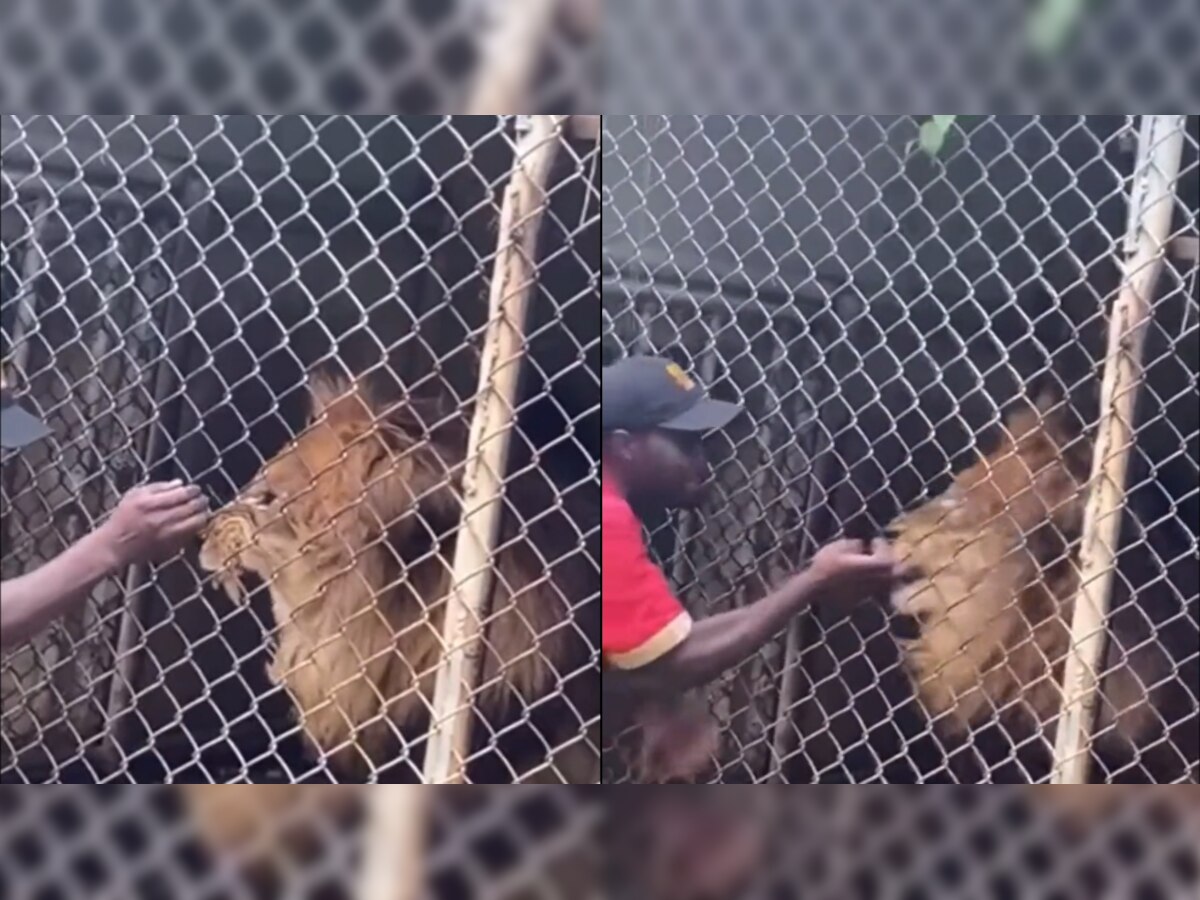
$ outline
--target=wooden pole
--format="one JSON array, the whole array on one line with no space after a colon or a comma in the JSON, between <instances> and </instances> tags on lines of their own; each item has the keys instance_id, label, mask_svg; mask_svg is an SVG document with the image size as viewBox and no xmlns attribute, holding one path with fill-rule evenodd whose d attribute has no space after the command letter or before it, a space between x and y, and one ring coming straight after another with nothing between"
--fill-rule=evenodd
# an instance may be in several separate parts
<instances>
[{"instance_id":1,"label":"wooden pole","mask_svg":"<svg viewBox=\"0 0 1200 900\"><path fill-rule=\"evenodd\" d=\"M474 93L467 105L467 115L503 115L529 113L530 89L534 71L552 29L561 0L508 0L501 4L493 4L498 19L484 39L481 63Z\"/></svg>"},{"instance_id":2,"label":"wooden pole","mask_svg":"<svg viewBox=\"0 0 1200 900\"><path fill-rule=\"evenodd\" d=\"M575 32L584 36L589 46L595 42L600 32L601 0L496 0L490 4L495 18L481 40L481 61L478 74L473 79L473 91L465 106L467 113L474 115L501 115L529 113L539 98L533 97L534 80L538 65L553 38L556 20L562 21ZM586 140L599 140L600 115L572 116L571 127L576 137ZM596 101L589 96L577 99L585 107Z\"/></svg>"},{"instance_id":3,"label":"wooden pole","mask_svg":"<svg viewBox=\"0 0 1200 900\"><path fill-rule=\"evenodd\" d=\"M1092 736L1098 699L1098 674L1105 648L1107 617L1123 508L1129 455L1134 440L1133 427L1146 326L1150 317L1152 300L1167 249L1184 137L1185 117L1180 115L1144 115L1131 191L1125 246L1125 267L1119 293L1112 309L1102 384L1101 407L1080 551L1081 584L1075 600L1069 652L1063 676L1063 705L1057 728L1052 784L1086 784L1088 779Z\"/></svg>"},{"instance_id":4,"label":"wooden pole","mask_svg":"<svg viewBox=\"0 0 1200 900\"><path fill-rule=\"evenodd\" d=\"M442 633L444 653L434 693L430 737L426 753L424 779L428 784L459 783L464 779L464 762L469 742L471 698L479 677L483 650L479 635L493 584L493 554L503 513L504 483L519 375L525 351L524 327L529 298L536 279L536 252L541 220L550 203L546 187L567 116L531 116L529 130L517 144L513 169L501 206L497 252L489 299L489 320L484 339L476 404L463 472L463 517L454 552L452 590L447 602Z\"/></svg>"},{"instance_id":5,"label":"wooden pole","mask_svg":"<svg viewBox=\"0 0 1200 900\"><path fill-rule=\"evenodd\" d=\"M368 820L364 861L359 892L360 900L417 900L424 894L426 846L429 794L422 785L388 785L372 785L367 792Z\"/></svg>"}]
</instances>

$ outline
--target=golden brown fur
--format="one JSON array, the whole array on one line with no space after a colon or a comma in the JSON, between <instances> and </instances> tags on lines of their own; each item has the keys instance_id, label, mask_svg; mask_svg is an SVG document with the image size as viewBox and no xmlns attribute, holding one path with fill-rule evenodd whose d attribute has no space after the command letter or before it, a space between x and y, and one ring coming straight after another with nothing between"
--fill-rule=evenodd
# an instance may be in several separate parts
<instances>
[{"instance_id":1,"label":"golden brown fur","mask_svg":"<svg viewBox=\"0 0 1200 900\"><path fill-rule=\"evenodd\" d=\"M425 716L440 655L440 628L460 507L456 469L464 454L461 443L426 435L408 408L383 409L364 387L317 374L309 381L313 405L310 423L298 439L268 462L241 496L214 516L201 550L200 562L236 600L244 595L239 576L251 572L268 583L276 621L276 652L269 671L273 680L287 687L308 738L342 770L361 775L390 756L392 725L411 726ZM554 665L565 663L571 603L579 603L580 585L561 573L566 564L551 569L509 523L502 534L489 620L485 624L486 643L480 708L496 712L512 689L529 702L554 688Z\"/></svg>"},{"instance_id":2,"label":"golden brown fur","mask_svg":"<svg viewBox=\"0 0 1200 900\"><path fill-rule=\"evenodd\" d=\"M230 784L226 785L182 785L197 834L207 846L220 853L238 853L251 859L285 849L298 851L315 842L313 834L304 834L301 826L312 825L318 816L332 817L349 812L360 800L363 787L352 785L269 785ZM289 828L293 833L288 840L279 840Z\"/></svg>"},{"instance_id":3,"label":"golden brown fur","mask_svg":"<svg viewBox=\"0 0 1200 900\"><path fill-rule=\"evenodd\" d=\"M224 873L232 875L240 896L296 897L305 896L360 896L361 855L372 841L368 787L356 785L230 785L181 785L195 835ZM577 824L594 819L594 795L569 794L568 809L563 809L564 795L528 789L518 796L497 787L470 785L444 791L431 786L424 789L407 815L424 830L442 869L446 861L447 839L470 857L456 865L487 868L495 877L489 882L489 895L520 900L551 896L574 897L594 896L599 884L597 841ZM513 844L480 839L485 833L510 834L514 827L524 835L519 861L512 858ZM546 817L560 826L563 812L572 820L566 829L545 829ZM497 815L506 809L520 818ZM460 841L466 831L472 840ZM322 889L313 889L319 877Z\"/></svg>"},{"instance_id":4,"label":"golden brown fur","mask_svg":"<svg viewBox=\"0 0 1200 900\"><path fill-rule=\"evenodd\" d=\"M1001 446L959 474L944 495L895 519L890 528L898 555L912 567L913 581L893 593L894 610L917 620L919 635L902 643L905 662L925 707L943 733L961 737L971 728L997 716L1010 725L1012 735L1047 729L1061 707L1059 680L1069 641L1068 626L1078 581L1075 546L1082 527L1089 448L1077 440L1074 445L1047 398L1009 417ZM1151 727L1154 715L1136 678L1120 670L1104 678L1101 728L1111 725L1133 741Z\"/></svg>"},{"instance_id":5,"label":"golden brown fur","mask_svg":"<svg viewBox=\"0 0 1200 900\"><path fill-rule=\"evenodd\" d=\"M1148 785L1108 784L1104 785L1040 785L1033 788L1041 802L1052 806L1074 821L1087 823L1101 821L1120 807L1133 803L1162 804L1193 815L1200 813L1200 785Z\"/></svg>"},{"instance_id":6,"label":"golden brown fur","mask_svg":"<svg viewBox=\"0 0 1200 900\"><path fill-rule=\"evenodd\" d=\"M1093 784L1089 785L1046 785L1026 786L1036 809L1048 815L1050 821L1060 825L1076 838L1087 837L1097 841L1095 846L1107 846L1108 842L1102 839L1110 828L1120 828L1129 824L1142 828L1154 828L1157 835L1168 842L1177 835L1190 842L1192 859L1189 864L1194 872L1200 860L1200 795L1200 785L1175 784L1171 785Z\"/></svg>"}]
</instances>

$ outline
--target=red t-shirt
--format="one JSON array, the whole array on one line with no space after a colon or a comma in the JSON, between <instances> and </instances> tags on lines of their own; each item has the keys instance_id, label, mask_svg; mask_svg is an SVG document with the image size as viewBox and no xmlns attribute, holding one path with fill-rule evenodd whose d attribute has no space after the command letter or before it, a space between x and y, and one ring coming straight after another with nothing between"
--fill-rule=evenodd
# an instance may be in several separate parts
<instances>
[{"instance_id":1,"label":"red t-shirt","mask_svg":"<svg viewBox=\"0 0 1200 900\"><path fill-rule=\"evenodd\" d=\"M679 645L690 632L693 620L672 592L662 572L649 558L640 523L629 504L617 490L612 479L604 475L602 479L602 652L606 662L619 669L635 669L651 663Z\"/></svg>"}]
</instances>

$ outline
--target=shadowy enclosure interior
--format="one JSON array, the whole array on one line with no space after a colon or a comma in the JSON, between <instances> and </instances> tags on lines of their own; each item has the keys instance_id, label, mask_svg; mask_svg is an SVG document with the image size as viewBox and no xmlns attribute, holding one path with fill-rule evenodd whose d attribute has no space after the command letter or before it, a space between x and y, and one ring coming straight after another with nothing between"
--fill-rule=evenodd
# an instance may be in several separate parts
<instances>
[{"instance_id":1,"label":"shadowy enclosure interior","mask_svg":"<svg viewBox=\"0 0 1200 900\"><path fill-rule=\"evenodd\" d=\"M385 683L410 685L436 667L437 616L422 605L445 588L460 509L457 479L478 386L479 352L496 252L499 202L521 133L516 117L260 116L5 116L0 143L0 231L4 358L55 432L48 442L4 464L4 576L25 572L92 528L125 489L142 479L183 478L201 485L218 508L237 500L273 507L276 528L286 519L292 542L275 586L333 552L318 584L340 584L357 599L328 624L328 639L298 651L289 639L304 632L256 577L242 578L248 602L235 602L203 572L194 547L166 565L139 567L98 587L86 609L3 662L0 764L6 781L326 780L380 773L384 781L415 778L428 715L414 691L396 705L373 689ZM471 759L478 780L505 781L530 765L556 768L559 749L585 750L598 713L591 645L597 625L599 348L594 297L599 266L599 162L595 140L559 133L538 234L508 467L492 626L485 626L485 662ZM393 481L387 555L346 491L379 475L386 460L413 481ZM420 651L387 653L389 629ZM372 592L387 596L382 615L362 608ZM321 682L306 700L296 676ZM314 405L325 419L305 432Z\"/></svg>"},{"instance_id":2,"label":"shadowy enclosure interior","mask_svg":"<svg viewBox=\"0 0 1200 900\"><path fill-rule=\"evenodd\" d=\"M756 601L833 537L890 537L921 566L919 582L845 616L820 605L709 691L723 741L712 780L724 783L1025 782L1049 777L1084 529L1084 497L1074 488L1090 479L1107 363L1134 344L1140 330L1123 321L1132 284L1146 305L1141 360L1117 391L1130 443L1101 655L1094 779L1170 783L1197 778L1197 688L1200 683L1200 593L1196 564L1200 469L1197 219L1200 184L1196 117L960 115L934 153L921 146L923 116L611 116L604 120L604 357L651 353L670 357L748 412L712 442L717 484L704 508L650 521L652 548L693 613L713 613ZM1147 182L1164 185L1147 215L1159 218L1161 233L1147 230L1137 202ZM1127 442L1101 442L1105 470ZM630 777L618 753L605 777ZM1149 119L1170 121L1148 134Z\"/></svg>"}]
</instances>

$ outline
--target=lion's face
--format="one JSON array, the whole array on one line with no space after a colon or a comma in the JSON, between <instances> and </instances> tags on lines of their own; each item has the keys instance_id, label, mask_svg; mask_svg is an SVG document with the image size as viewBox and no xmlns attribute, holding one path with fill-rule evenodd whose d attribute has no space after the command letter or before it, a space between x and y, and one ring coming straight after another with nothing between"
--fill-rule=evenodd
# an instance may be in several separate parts
<instances>
[{"instance_id":1,"label":"lion's face","mask_svg":"<svg viewBox=\"0 0 1200 900\"><path fill-rule=\"evenodd\" d=\"M206 532L199 561L235 601L244 598L239 575L248 572L286 588L282 593L295 597L296 581L312 575L311 593L318 588L320 572L334 573L349 567L367 547L379 542L385 532L399 528L415 507L417 497L411 487L417 462L408 450L412 443L400 428L378 418L366 393L357 387L317 375L310 383L314 410L304 431L262 467L240 496L215 514Z\"/></svg>"},{"instance_id":2,"label":"lion's face","mask_svg":"<svg viewBox=\"0 0 1200 900\"><path fill-rule=\"evenodd\" d=\"M333 766L362 776L366 760L386 760L395 750L393 723L408 725L427 713L435 671L442 654L441 623L451 582L451 558L463 509L457 483L466 441L453 416L435 418L418 410L416 399L387 409L373 401L363 386L317 377L309 381L314 410L304 431L263 466L234 501L217 512L205 534L199 562L235 600L243 599L242 577L251 572L267 582L275 623L275 649L267 672L274 683L286 686L308 739L335 759ZM514 691L526 697L543 696L559 677L551 664L568 651L562 586L550 582L544 560L516 541L498 552L495 587L484 658L484 677L490 685L481 704L501 712Z\"/></svg>"},{"instance_id":3,"label":"lion's face","mask_svg":"<svg viewBox=\"0 0 1200 900\"><path fill-rule=\"evenodd\" d=\"M906 564L910 577L892 592L892 610L913 622L916 634L903 640L906 661L927 706L935 715L954 706L969 718L986 707L980 688L987 678L1035 678L1040 672L1015 672L1014 650L1030 642L1034 627L1058 610L1053 608L1060 578L1056 575L1081 527L1084 501L1076 463L1064 455L1065 439L1043 407L1011 417L1001 446L958 475L943 495L897 518L888 529L898 558ZM1047 661L1034 652L1022 665L1044 668Z\"/></svg>"},{"instance_id":4,"label":"lion's face","mask_svg":"<svg viewBox=\"0 0 1200 900\"><path fill-rule=\"evenodd\" d=\"M909 578L895 588L890 599L897 614L913 617L925 631L948 628L958 634L957 643L979 632L1013 597L1011 586L1027 569L1027 559L1002 532L988 528L986 523L973 516L969 507L959 507L946 500L938 500L896 522L893 540L894 551L909 573Z\"/></svg>"},{"instance_id":5,"label":"lion's face","mask_svg":"<svg viewBox=\"0 0 1200 900\"><path fill-rule=\"evenodd\" d=\"M889 528L895 551L913 576L892 594L895 611L934 623L954 614L955 608L988 599L992 615L1025 585L1019 579L1035 576L1039 565L1056 562L1082 526L1083 509L1082 483L1063 456L1063 441L1037 411L1015 415L1008 423L1004 440L998 448L958 475L948 490L934 500L898 517ZM987 620L972 612L979 628Z\"/></svg>"}]
</instances>

